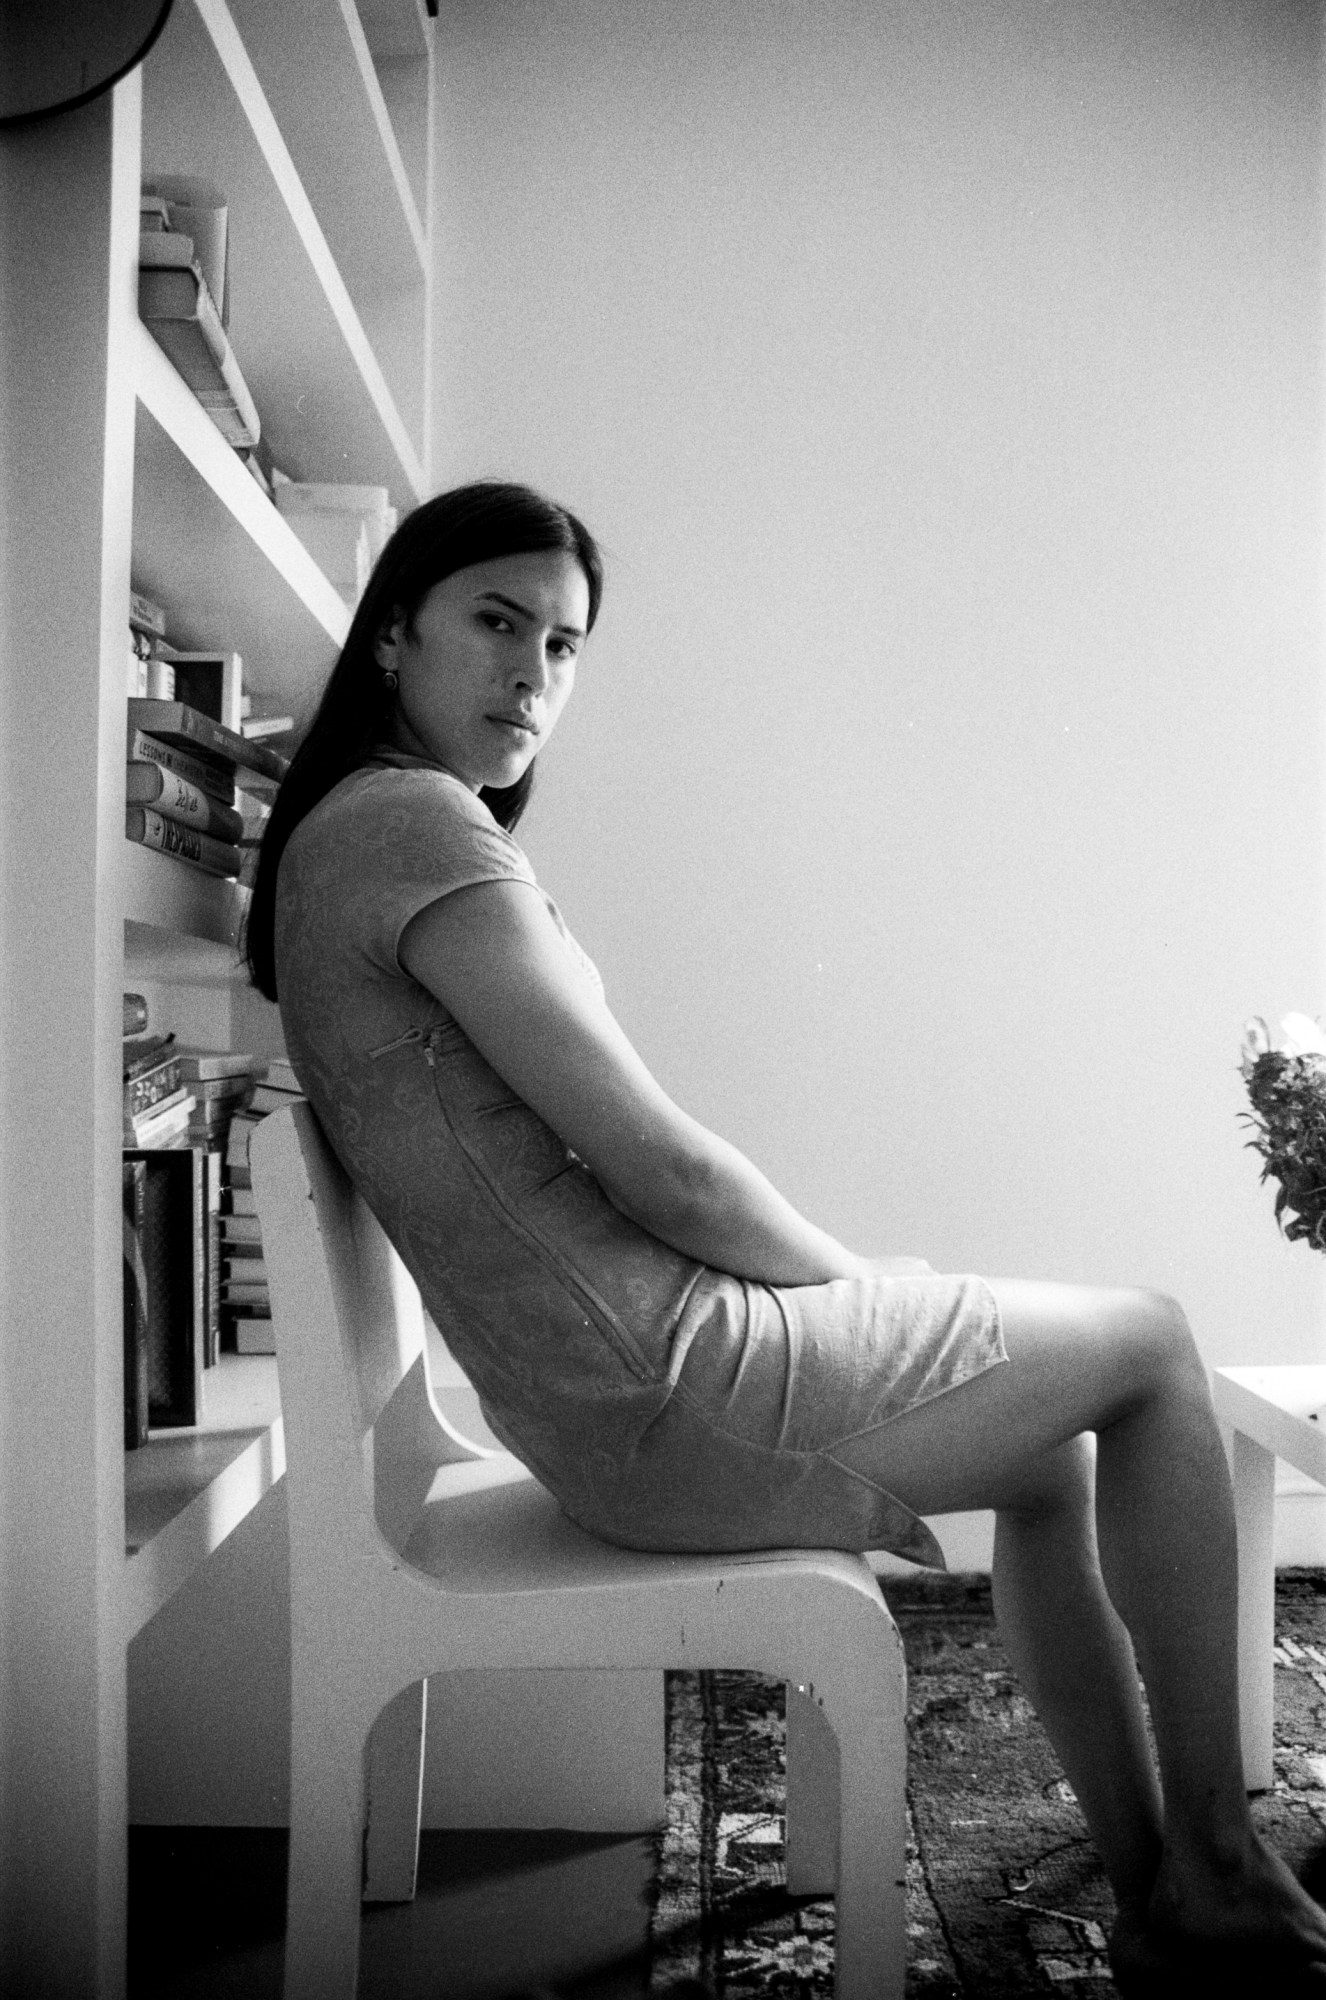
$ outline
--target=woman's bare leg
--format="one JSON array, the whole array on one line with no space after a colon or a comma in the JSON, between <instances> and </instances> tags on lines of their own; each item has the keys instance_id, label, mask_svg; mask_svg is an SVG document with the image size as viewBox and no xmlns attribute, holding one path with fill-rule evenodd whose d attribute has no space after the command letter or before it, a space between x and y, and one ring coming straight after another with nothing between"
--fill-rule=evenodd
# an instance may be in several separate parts
<instances>
[{"instance_id":1,"label":"woman's bare leg","mask_svg":"<svg viewBox=\"0 0 1326 2000\"><path fill-rule=\"evenodd\" d=\"M1162 1853L1163 1823L1161 1795L1146 1729L1132 1640L1109 1599L1101 1573L1096 1543L1094 1439L1087 1433L1048 1453L1039 1467L1030 1468L1022 1500L997 1514L992 1584L996 1614L1011 1664L1043 1722L1085 1813L1120 1906L1145 1913L1155 1886Z\"/></svg>"},{"instance_id":2,"label":"woman's bare leg","mask_svg":"<svg viewBox=\"0 0 1326 2000\"><path fill-rule=\"evenodd\" d=\"M1244 1789L1237 1710L1235 1542L1228 1475L1201 1362L1178 1307L1154 1293L996 1282L1010 1363L839 1448L833 1455L876 1480L921 1514L994 1506L999 1515L999 1600L1017 1658L1110 1870L1125 1920L1115 1950L1120 1975L1140 1943L1138 1893L1155 1856L1154 1781L1147 1778L1113 1605L1130 1633L1150 1699L1164 1795L1163 1836L1147 1903L1153 1937L1279 1949L1311 1979L1326 1976L1326 1917L1254 1834ZM1068 1505L1065 1448L1085 1430L1097 1433L1096 1524L1105 1592L1094 1586L1085 1509ZM1065 1575L1052 1577L1052 1556L1064 1559Z\"/></svg>"}]
</instances>

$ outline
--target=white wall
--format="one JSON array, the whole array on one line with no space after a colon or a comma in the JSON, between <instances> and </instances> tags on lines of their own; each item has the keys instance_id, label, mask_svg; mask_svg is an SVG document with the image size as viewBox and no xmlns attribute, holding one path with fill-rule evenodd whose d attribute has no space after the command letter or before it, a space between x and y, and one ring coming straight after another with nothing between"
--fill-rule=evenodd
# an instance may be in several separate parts
<instances>
[{"instance_id":1,"label":"white wall","mask_svg":"<svg viewBox=\"0 0 1326 2000\"><path fill-rule=\"evenodd\" d=\"M947 1268L1161 1285L1185 1299L1209 1362L1322 1358L1322 1263L1279 1240L1241 1129L1237 1047L1245 1015L1326 1010L1321 833L1321 73L1318 9L1283 0L998 0L468 0L441 20L438 477L523 476L579 507L610 554L607 606L523 836L646 1058L680 1102L742 1145L805 1210L857 1248L920 1251Z\"/></svg>"}]
</instances>

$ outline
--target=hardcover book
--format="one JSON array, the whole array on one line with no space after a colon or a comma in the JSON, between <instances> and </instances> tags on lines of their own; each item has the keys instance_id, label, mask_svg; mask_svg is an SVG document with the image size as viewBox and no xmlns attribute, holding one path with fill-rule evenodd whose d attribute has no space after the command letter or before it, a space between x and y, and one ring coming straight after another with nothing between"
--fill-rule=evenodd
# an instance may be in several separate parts
<instances>
[{"instance_id":1,"label":"hardcover book","mask_svg":"<svg viewBox=\"0 0 1326 2000\"><path fill-rule=\"evenodd\" d=\"M140 1239L147 1300L149 1420L154 1429L196 1425L201 1418L206 1322L206 1156L198 1148L174 1151L137 1151L127 1157L145 1167L143 1217Z\"/></svg>"},{"instance_id":2,"label":"hardcover book","mask_svg":"<svg viewBox=\"0 0 1326 2000\"><path fill-rule=\"evenodd\" d=\"M186 861L208 873L233 880L238 876L242 862L240 850L233 845L165 816L153 808L130 805L126 807L125 830L129 840Z\"/></svg>"},{"instance_id":3,"label":"hardcover book","mask_svg":"<svg viewBox=\"0 0 1326 2000\"><path fill-rule=\"evenodd\" d=\"M275 751L226 728L184 703L135 699L128 702L128 720L131 733L136 728L169 744L176 744L192 754L225 765L241 767L260 776L279 781L288 767L288 760Z\"/></svg>"},{"instance_id":4,"label":"hardcover book","mask_svg":"<svg viewBox=\"0 0 1326 2000\"><path fill-rule=\"evenodd\" d=\"M250 1053L208 1049L181 1044L174 1050L181 1061L181 1073L191 1081L209 1081L241 1078L247 1082L259 1076L266 1068L262 1060Z\"/></svg>"},{"instance_id":5,"label":"hardcover book","mask_svg":"<svg viewBox=\"0 0 1326 2000\"><path fill-rule=\"evenodd\" d=\"M189 1125L193 1107L193 1098L182 1087L178 1092L150 1110L126 1122L123 1141L135 1150L159 1149L182 1141Z\"/></svg>"},{"instance_id":6,"label":"hardcover book","mask_svg":"<svg viewBox=\"0 0 1326 2000\"><path fill-rule=\"evenodd\" d=\"M220 1151L210 1147L199 1150L204 1169L205 1239L204 1244L206 1296L205 1305L204 1364L208 1367L216 1365L220 1353L222 1320L221 1295L223 1269L220 1234L223 1161Z\"/></svg>"},{"instance_id":7,"label":"hardcover book","mask_svg":"<svg viewBox=\"0 0 1326 2000\"><path fill-rule=\"evenodd\" d=\"M200 1106L213 1104L224 1106L231 1115L241 1106L241 1101L247 1099L253 1089L255 1079L251 1073L239 1072L229 1075L197 1077L188 1074L187 1067L182 1064L181 1073L186 1076Z\"/></svg>"},{"instance_id":8,"label":"hardcover book","mask_svg":"<svg viewBox=\"0 0 1326 2000\"><path fill-rule=\"evenodd\" d=\"M142 633L150 638L164 638L166 629L165 613L161 607L141 593L131 589L129 607L129 623L131 630Z\"/></svg>"},{"instance_id":9,"label":"hardcover book","mask_svg":"<svg viewBox=\"0 0 1326 2000\"><path fill-rule=\"evenodd\" d=\"M260 1246L261 1242L260 1222L256 1212L232 1212L223 1217L222 1230L227 1247L242 1243Z\"/></svg>"},{"instance_id":10,"label":"hardcover book","mask_svg":"<svg viewBox=\"0 0 1326 2000\"><path fill-rule=\"evenodd\" d=\"M140 1071L124 1082L123 1107L125 1120L134 1119L160 1105L181 1091L181 1072L178 1060L171 1051L150 1067Z\"/></svg>"},{"instance_id":11,"label":"hardcover book","mask_svg":"<svg viewBox=\"0 0 1326 2000\"><path fill-rule=\"evenodd\" d=\"M244 834L244 821L240 813L219 801L188 779L154 761L130 761L126 768L126 802L130 805L152 806L160 814L227 843L237 844Z\"/></svg>"},{"instance_id":12,"label":"hardcover book","mask_svg":"<svg viewBox=\"0 0 1326 2000\"><path fill-rule=\"evenodd\" d=\"M233 772L169 745L135 728L129 734L127 753L130 764L149 762L181 777L223 805L243 811L236 798Z\"/></svg>"},{"instance_id":13,"label":"hardcover book","mask_svg":"<svg viewBox=\"0 0 1326 2000\"><path fill-rule=\"evenodd\" d=\"M146 1196L146 1166L140 1159L123 1161L123 1255L124 1443L126 1450L136 1449L147 1443L149 1426L149 1359L148 1286L142 1246Z\"/></svg>"},{"instance_id":14,"label":"hardcover book","mask_svg":"<svg viewBox=\"0 0 1326 2000\"><path fill-rule=\"evenodd\" d=\"M174 1054L174 1034L146 1036L138 1039L125 1039L123 1043L123 1060L122 1075L125 1082L143 1075L169 1056Z\"/></svg>"},{"instance_id":15,"label":"hardcover book","mask_svg":"<svg viewBox=\"0 0 1326 2000\"><path fill-rule=\"evenodd\" d=\"M261 429L258 415L196 257L182 267L140 266L138 284L138 314L231 446L244 447L258 444Z\"/></svg>"}]
</instances>

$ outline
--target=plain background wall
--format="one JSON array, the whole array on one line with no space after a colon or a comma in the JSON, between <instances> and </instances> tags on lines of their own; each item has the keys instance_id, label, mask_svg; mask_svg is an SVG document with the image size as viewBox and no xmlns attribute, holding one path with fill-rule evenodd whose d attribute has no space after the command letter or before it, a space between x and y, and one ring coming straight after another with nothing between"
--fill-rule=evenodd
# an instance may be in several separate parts
<instances>
[{"instance_id":1,"label":"plain background wall","mask_svg":"<svg viewBox=\"0 0 1326 2000\"><path fill-rule=\"evenodd\" d=\"M521 835L647 1061L682 1104L741 1145L802 1208L857 1249L920 1251L941 1267L1165 1287L1187 1303L1209 1363L1323 1359L1321 1260L1280 1240L1242 1128L1237 1048L1246 1015L1324 1010L1321 629L1322 72L1319 7L1262 0L814 0L466 0L441 20L437 433L438 483L489 473L531 479L581 510L610 555L606 608Z\"/></svg>"}]
</instances>

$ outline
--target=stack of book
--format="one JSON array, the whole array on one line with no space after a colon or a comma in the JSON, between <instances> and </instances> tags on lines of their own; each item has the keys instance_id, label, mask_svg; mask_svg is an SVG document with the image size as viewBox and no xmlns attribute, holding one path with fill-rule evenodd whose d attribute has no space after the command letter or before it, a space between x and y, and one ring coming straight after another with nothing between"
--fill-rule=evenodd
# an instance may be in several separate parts
<instances>
[{"instance_id":1,"label":"stack of book","mask_svg":"<svg viewBox=\"0 0 1326 2000\"><path fill-rule=\"evenodd\" d=\"M173 1036L146 1036L123 1041L123 1144L143 1151L185 1144L196 1101L183 1077Z\"/></svg>"},{"instance_id":2,"label":"stack of book","mask_svg":"<svg viewBox=\"0 0 1326 2000\"><path fill-rule=\"evenodd\" d=\"M224 246L220 264L203 252L196 236L175 225L186 221L196 230L204 226L203 211L156 193L143 192L140 205L138 308L141 319L228 442L243 452L258 444L261 428L258 413L233 352L224 326Z\"/></svg>"},{"instance_id":3,"label":"stack of book","mask_svg":"<svg viewBox=\"0 0 1326 2000\"><path fill-rule=\"evenodd\" d=\"M220 1224L222 1345L243 1354L275 1353L267 1275L249 1165L249 1147L254 1127L269 1113L300 1098L303 1094L289 1062L283 1058L268 1061L265 1077L256 1087L249 1105L231 1119L222 1173L222 1212Z\"/></svg>"},{"instance_id":4,"label":"stack of book","mask_svg":"<svg viewBox=\"0 0 1326 2000\"><path fill-rule=\"evenodd\" d=\"M223 1206L229 1207L226 1164L233 1125L254 1101L265 1065L259 1058L181 1045L172 1035L148 1036L148 1009L141 994L123 995L127 1083L123 1178L124 1248L125 1444L130 1449L145 1442L150 1429L198 1424L203 1415L205 1373L217 1361L226 1324L223 1301L230 1252L223 1235ZM138 1086L165 1093L142 1113L130 1111L133 1090ZM150 1122L166 1104L176 1124L166 1136L153 1135Z\"/></svg>"},{"instance_id":5,"label":"stack of book","mask_svg":"<svg viewBox=\"0 0 1326 2000\"><path fill-rule=\"evenodd\" d=\"M126 790L126 838L179 858L208 873L234 879L242 872L245 848L257 846L270 806L261 794L282 778L289 761L269 746L230 729L205 711L179 700L136 698L129 701ZM244 789L237 787L237 774L244 773Z\"/></svg>"},{"instance_id":6,"label":"stack of book","mask_svg":"<svg viewBox=\"0 0 1326 2000\"><path fill-rule=\"evenodd\" d=\"M123 994L123 1023L124 1441L130 1450L146 1442L150 1428L197 1424L202 1412L202 1375L208 1359L209 1258L215 1232L209 1229L209 1199L213 1187L219 1204L220 1169L205 1149L189 1145L188 1126L194 1107L173 1035L150 1035L147 1002L140 993Z\"/></svg>"},{"instance_id":7,"label":"stack of book","mask_svg":"<svg viewBox=\"0 0 1326 2000\"><path fill-rule=\"evenodd\" d=\"M233 1117L248 1106L264 1068L260 1060L247 1053L216 1051L186 1046L175 1049L182 1078L195 1099L187 1127L189 1140L224 1150Z\"/></svg>"}]
</instances>

